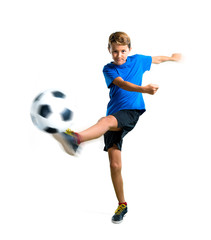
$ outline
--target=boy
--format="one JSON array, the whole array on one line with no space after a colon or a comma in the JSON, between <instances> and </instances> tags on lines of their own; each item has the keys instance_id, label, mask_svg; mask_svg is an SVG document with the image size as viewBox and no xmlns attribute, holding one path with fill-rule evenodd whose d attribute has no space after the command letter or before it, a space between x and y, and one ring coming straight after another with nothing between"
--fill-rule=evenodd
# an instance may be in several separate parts
<instances>
[{"instance_id":1,"label":"boy","mask_svg":"<svg viewBox=\"0 0 211 240\"><path fill-rule=\"evenodd\" d=\"M84 142L104 136L105 145L104 150L108 152L110 163L111 176L114 188L119 205L112 219L113 224L122 222L124 216L127 212L127 204L125 200L123 188L123 180L121 174L122 163L121 160L121 150L123 137L134 128L139 118L145 111L145 106L142 93L147 93L152 95L156 93L159 87L155 84L150 84L146 86L142 86L142 76L145 71L149 71L152 63L158 64L167 61L179 61L182 55L178 54L174 54L170 57L160 56L154 57L139 55L128 56L131 50L131 44L129 36L123 32L116 32L110 35L109 40L108 49L114 61L104 66L103 71L107 86L110 90L110 100L107 107L106 117L101 118L96 124L84 131L77 133L67 130L66 133L56 134L54 136L62 145L67 153L74 155L80 143Z\"/></svg>"}]
</instances>

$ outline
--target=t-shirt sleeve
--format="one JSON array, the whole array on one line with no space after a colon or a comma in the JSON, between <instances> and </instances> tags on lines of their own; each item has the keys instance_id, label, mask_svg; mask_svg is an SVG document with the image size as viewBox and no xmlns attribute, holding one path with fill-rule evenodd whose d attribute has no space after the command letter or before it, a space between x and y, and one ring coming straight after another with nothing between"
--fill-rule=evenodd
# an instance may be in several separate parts
<instances>
[{"instance_id":1,"label":"t-shirt sleeve","mask_svg":"<svg viewBox=\"0 0 211 240\"><path fill-rule=\"evenodd\" d=\"M143 68L143 72L148 71L150 70L152 62L152 57L151 56L139 55Z\"/></svg>"},{"instance_id":2,"label":"t-shirt sleeve","mask_svg":"<svg viewBox=\"0 0 211 240\"><path fill-rule=\"evenodd\" d=\"M119 77L119 75L115 68L110 68L110 67L106 65L105 67L104 65L103 72L108 89L109 88L115 78Z\"/></svg>"}]
</instances>

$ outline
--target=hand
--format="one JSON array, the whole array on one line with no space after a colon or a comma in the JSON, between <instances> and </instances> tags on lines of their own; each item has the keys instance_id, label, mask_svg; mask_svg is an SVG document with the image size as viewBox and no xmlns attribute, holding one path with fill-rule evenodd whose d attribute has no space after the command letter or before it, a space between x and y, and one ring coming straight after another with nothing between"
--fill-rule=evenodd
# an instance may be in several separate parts
<instances>
[{"instance_id":1,"label":"hand","mask_svg":"<svg viewBox=\"0 0 211 240\"><path fill-rule=\"evenodd\" d=\"M142 87L143 89L143 93L147 93L153 95L156 93L159 88L159 86L155 84L150 84Z\"/></svg>"},{"instance_id":2,"label":"hand","mask_svg":"<svg viewBox=\"0 0 211 240\"><path fill-rule=\"evenodd\" d=\"M180 61L182 59L182 55L178 53L174 53L174 55L173 53L171 57L172 61Z\"/></svg>"}]
</instances>

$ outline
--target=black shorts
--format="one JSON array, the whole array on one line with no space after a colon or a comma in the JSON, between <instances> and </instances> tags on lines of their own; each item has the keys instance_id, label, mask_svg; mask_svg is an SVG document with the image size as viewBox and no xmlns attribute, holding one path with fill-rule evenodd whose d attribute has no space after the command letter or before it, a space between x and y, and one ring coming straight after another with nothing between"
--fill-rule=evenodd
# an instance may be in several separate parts
<instances>
[{"instance_id":1,"label":"black shorts","mask_svg":"<svg viewBox=\"0 0 211 240\"><path fill-rule=\"evenodd\" d=\"M108 151L109 148L113 147L113 145L116 145L120 151L122 149L122 145L124 136L133 129L138 121L140 116L147 110L143 109L141 110L121 110L113 114L110 115L114 116L117 120L118 124L118 128L122 128L121 129L120 131L109 131L104 134L104 140L105 144L104 151Z\"/></svg>"}]
</instances>

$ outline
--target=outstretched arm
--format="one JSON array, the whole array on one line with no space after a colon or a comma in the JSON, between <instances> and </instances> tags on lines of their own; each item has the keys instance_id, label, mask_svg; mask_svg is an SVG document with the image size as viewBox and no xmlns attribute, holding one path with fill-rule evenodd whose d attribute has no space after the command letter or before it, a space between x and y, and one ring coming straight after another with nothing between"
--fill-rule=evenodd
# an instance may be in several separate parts
<instances>
[{"instance_id":1,"label":"outstretched arm","mask_svg":"<svg viewBox=\"0 0 211 240\"><path fill-rule=\"evenodd\" d=\"M180 61L182 57L182 55L177 53L173 53L171 57L165 56L158 56L152 57L152 63L157 64L159 64L163 62L170 61Z\"/></svg>"}]
</instances>

